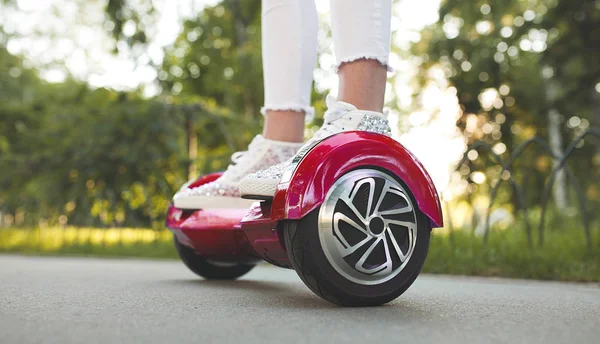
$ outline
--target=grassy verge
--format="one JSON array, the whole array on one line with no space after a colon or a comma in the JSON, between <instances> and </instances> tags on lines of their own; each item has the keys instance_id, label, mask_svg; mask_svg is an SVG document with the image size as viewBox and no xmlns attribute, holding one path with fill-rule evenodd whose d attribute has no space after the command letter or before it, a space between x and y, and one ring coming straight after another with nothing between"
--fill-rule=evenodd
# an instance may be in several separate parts
<instances>
[{"instance_id":1,"label":"grassy verge","mask_svg":"<svg viewBox=\"0 0 600 344\"><path fill-rule=\"evenodd\" d=\"M70 228L51 228L37 229L0 229L0 252L9 253L44 255L68 255L118 257L165 258L174 259L178 257L173 245L171 232L165 231L155 231L147 229L138 229L134 228L120 229Z\"/></svg>"},{"instance_id":2,"label":"grassy verge","mask_svg":"<svg viewBox=\"0 0 600 344\"><path fill-rule=\"evenodd\" d=\"M483 243L482 238L463 231L455 231L451 236L447 234L435 234L432 239L424 272L442 274L507 277L546 280L553 280L587 282L600 282L600 248L596 239L594 248L588 250L580 233L569 230L560 232L548 231L544 247L529 249L523 232L516 230L505 230L491 232L487 245ZM43 255L70 255L116 257L177 258L170 232L144 229L108 229L68 228L64 229L49 228L47 229L0 229L0 252L11 253Z\"/></svg>"},{"instance_id":3,"label":"grassy verge","mask_svg":"<svg viewBox=\"0 0 600 344\"><path fill-rule=\"evenodd\" d=\"M482 239L465 232L454 232L452 236L444 235L434 235L431 242L429 254L424 268L424 272L457 275L490 276L547 280L586 282L600 282L600 248L596 239L594 247L588 249L580 233L567 232L548 232L543 247L529 248L524 234L515 230L493 231L489 236L488 243L484 244Z\"/></svg>"}]
</instances>

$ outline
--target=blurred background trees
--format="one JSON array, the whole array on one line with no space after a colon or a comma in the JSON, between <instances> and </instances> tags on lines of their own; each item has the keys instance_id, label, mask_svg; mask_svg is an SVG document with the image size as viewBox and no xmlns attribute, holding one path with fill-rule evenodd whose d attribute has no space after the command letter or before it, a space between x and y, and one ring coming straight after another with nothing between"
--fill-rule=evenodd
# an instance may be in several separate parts
<instances>
[{"instance_id":1,"label":"blurred background trees","mask_svg":"<svg viewBox=\"0 0 600 344\"><path fill-rule=\"evenodd\" d=\"M456 0L445 0L439 11L439 21L422 32L422 39L414 45L412 52L420 58L421 67L427 69L439 67L444 75L455 88L460 107L460 116L457 124L470 146L480 148L467 151L465 162L457 172L458 178L466 178L469 184L464 195L469 199L482 190L486 195L499 178L506 180L512 177L523 185L528 205L539 205L547 178L569 144L585 130L600 123L600 34L600 2L583 0L569 1L528 1L512 0L499 2ZM588 200L588 211L599 207L598 181L600 177L600 140L590 135L578 143L569 163ZM554 196L555 212L574 215L576 200L564 170L557 174ZM500 175L501 167L490 156L490 151L506 161L525 140L538 136L547 142L552 154L548 154L542 145L534 145L525 151L515 162L512 175L507 171ZM515 192L506 194L501 206L518 207ZM423 73L421 83L427 84L427 74ZM482 141L489 145L473 145Z\"/></svg>"},{"instance_id":2,"label":"blurred background trees","mask_svg":"<svg viewBox=\"0 0 600 344\"><path fill-rule=\"evenodd\" d=\"M169 3L139 0L55 1L56 6L79 9L80 28L92 27L86 20L102 23L98 29L111 38L102 48L116 55L128 55L134 65L149 69L155 89L106 87L68 74L65 79L52 81L39 65L35 65L9 44L20 35L10 24L11 17L23 11L21 0L3 0L0 39L0 224L17 225L60 224L106 226L160 226L165 208L176 189L189 178L226 167L232 152L243 149L260 128L263 93L261 51L260 0L225 0L206 6L191 6L173 42L161 47L153 42L160 33L158 22ZM467 147L484 141L477 149L463 151L466 159L452 176L447 190L440 186L455 213L463 202L474 208L488 206L490 188L499 180L514 179L524 187L527 204L536 212L549 174L556 162L540 145L529 147L515 163L510 172L502 172L493 155L506 160L522 142L536 135L548 142L552 152L559 157L572 140L586 129L600 126L600 1L586 0L509 0L499 3L477 0L443 0L436 21L416 34L412 45L393 44L394 61L416 61L415 78L407 81L401 70L392 76L388 104L403 130L407 130L405 115L421 110L422 102L403 102L400 89L410 84L413 97L419 100L432 82L454 95L458 104L456 126ZM600 207L600 140L588 136L578 144L568 164L582 187L589 211ZM576 202L565 171L558 174L552 206L567 217L577 213ZM502 187L496 206L517 213L519 209L515 192L507 185ZM320 33L321 69L332 62L325 58L327 27ZM312 93L316 108L322 113L325 91L315 86ZM412 0L397 0L400 9ZM427 126L426 121L419 121L408 126ZM476 222L462 221L457 224L475 226ZM61 60L46 63L61 68ZM454 116L440 111L439 116ZM70 63L66 56L62 65Z\"/></svg>"}]
</instances>

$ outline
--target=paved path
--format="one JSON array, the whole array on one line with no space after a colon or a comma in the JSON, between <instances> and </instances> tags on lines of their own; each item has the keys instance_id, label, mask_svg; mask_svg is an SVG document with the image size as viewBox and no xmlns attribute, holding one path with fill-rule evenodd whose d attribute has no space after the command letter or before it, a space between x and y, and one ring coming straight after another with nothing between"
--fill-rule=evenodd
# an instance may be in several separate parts
<instances>
[{"instance_id":1,"label":"paved path","mask_svg":"<svg viewBox=\"0 0 600 344\"><path fill-rule=\"evenodd\" d=\"M422 275L403 297L386 306L363 309L338 308L314 296L302 283L293 271L266 266L257 268L241 280L230 282L207 281L197 278L178 261L156 261L0 256L0 344L49 343L253 343L472 343L600 343L600 287L596 285L582 285L479 278L465 278Z\"/></svg>"}]
</instances>

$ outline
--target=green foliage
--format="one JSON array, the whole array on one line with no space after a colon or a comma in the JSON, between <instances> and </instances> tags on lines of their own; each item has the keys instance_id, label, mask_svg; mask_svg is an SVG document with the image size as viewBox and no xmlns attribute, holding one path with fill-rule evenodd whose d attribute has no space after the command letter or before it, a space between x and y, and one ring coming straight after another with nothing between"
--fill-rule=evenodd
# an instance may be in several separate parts
<instances>
[{"instance_id":1,"label":"green foliage","mask_svg":"<svg viewBox=\"0 0 600 344\"><path fill-rule=\"evenodd\" d=\"M440 64L451 82L457 89L459 99L464 111L464 122L470 114L482 115L477 126L465 129L466 123L461 122L467 138L495 141L509 138L513 124L520 124L522 128L531 128L544 135L546 111L553 107L568 117L575 115L592 120L591 105L598 105L595 86L600 80L600 68L596 62L600 53L595 47L600 46L600 7L597 2L581 0L575 1L529 1L513 0L500 3L490 3L482 1L445 0L439 12L440 21L422 33L423 39L414 46L414 52L423 58L423 67L428 68ZM480 96L485 89L497 90L500 100L485 107ZM509 130L494 135L495 131L482 131L484 123L499 124ZM502 120L498 121L498 114L503 114Z\"/></svg>"},{"instance_id":2,"label":"green foliage","mask_svg":"<svg viewBox=\"0 0 600 344\"><path fill-rule=\"evenodd\" d=\"M159 74L159 79L164 89L175 95L197 95L215 100L219 105L227 108L239 115L246 115L246 118L258 118L259 110L263 100L260 17L260 0L239 2L235 1L226 1L212 8L206 8L196 19L185 22L183 31L172 47L167 50L167 55Z\"/></svg>"},{"instance_id":3,"label":"green foliage","mask_svg":"<svg viewBox=\"0 0 600 344\"><path fill-rule=\"evenodd\" d=\"M127 219L129 223L148 225L161 214L168 201L164 196L170 194L181 183L186 151L182 147L181 122L166 105L156 100L145 100L134 94L127 95L102 89L94 90L73 81L58 85L51 85L32 79L26 87L29 101L24 103L17 98L10 98L0 109L2 124L0 128L0 141L4 143L0 160L0 169L5 172L0 176L0 210L9 213L27 213L27 218L35 223L40 219L53 222L61 215L68 217L72 223L96 225L107 224L121 224Z\"/></svg>"},{"instance_id":4,"label":"green foliage","mask_svg":"<svg viewBox=\"0 0 600 344\"><path fill-rule=\"evenodd\" d=\"M21 58L8 53L5 47L0 47L0 69L9 72L0 74L0 182L0 212L10 224L27 225L66 223L81 226L162 226L164 213L173 194L182 183L198 175L224 169L230 161L232 152L244 149L261 128L262 117L259 112L263 99L262 66L260 43L260 0L241 2L228 0L202 11L197 18L186 22L182 33L173 46L167 49L163 65L157 67L162 94L150 99L142 98L139 91L121 92L104 89L93 89L84 83L69 79L65 83L51 84L43 81L34 70L26 68ZM125 43L135 51L143 51L147 33L152 31L153 7L144 2L111 0L106 4L106 13L114 25L111 32L117 41ZM317 103L325 98L315 93Z\"/></svg>"},{"instance_id":5,"label":"green foliage","mask_svg":"<svg viewBox=\"0 0 600 344\"><path fill-rule=\"evenodd\" d=\"M0 171L0 212L11 215L18 224L35 224L39 221L53 223L67 220L73 225L133 225L142 226L159 225L172 195L188 177L188 149L186 139L186 120L194 118L198 134L206 138L200 141L198 150L202 153L196 160L200 174L224 168L233 149L240 148L249 141L248 135L240 135L227 141L228 124L233 118L209 103L195 102L186 103L180 100L176 103L156 99L143 99L135 92L125 94L104 89L91 90L87 85L70 80L62 84L48 84L39 79L34 72L24 68L19 59L0 49L0 60L12 73L0 77L0 96L3 100L0 110Z\"/></svg>"},{"instance_id":6,"label":"green foliage","mask_svg":"<svg viewBox=\"0 0 600 344\"><path fill-rule=\"evenodd\" d=\"M422 40L413 46L413 53L420 57L423 70L439 66L456 90L462 113L457 124L470 144L483 140L506 160L524 140L537 135L552 142L550 131L551 113L558 113L559 138L564 142L563 149L580 133L591 126L600 126L600 93L597 89L600 84L600 50L600 3L596 1L576 0L529 1L511 0L502 2L453 0L444 0L439 12L440 20L422 32ZM543 187L553 166L551 158L545 150L539 147L526 150L515 162L512 177L524 185L528 205L539 204ZM600 141L590 137L580 143L568 162L591 204L589 210L597 208L600 204L597 182L600 178ZM468 193L489 192L489 187L473 180L473 173L479 171L486 174L488 182L511 176L498 174L500 169L484 148L477 153L472 152L460 172L470 184ZM501 202L516 204L515 195L504 194ZM576 201L575 197L570 197L573 205ZM428 81L424 76L421 83Z\"/></svg>"},{"instance_id":7,"label":"green foliage","mask_svg":"<svg viewBox=\"0 0 600 344\"><path fill-rule=\"evenodd\" d=\"M129 46L142 46L149 42L146 31L147 19L145 22L142 18L151 16L155 13L155 9L151 1L140 1L135 7L130 1L124 0L107 0L105 8L105 12L109 20L108 29L117 42L119 41L124 42ZM126 25L132 27L125 30ZM115 45L115 51L119 51Z\"/></svg>"}]
</instances>

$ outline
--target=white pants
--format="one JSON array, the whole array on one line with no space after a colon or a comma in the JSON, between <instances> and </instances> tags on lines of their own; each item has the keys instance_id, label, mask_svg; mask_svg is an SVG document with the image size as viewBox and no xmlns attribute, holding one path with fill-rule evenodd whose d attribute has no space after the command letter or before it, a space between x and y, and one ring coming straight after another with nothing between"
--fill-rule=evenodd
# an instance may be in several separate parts
<instances>
[{"instance_id":1,"label":"white pants","mask_svg":"<svg viewBox=\"0 0 600 344\"><path fill-rule=\"evenodd\" d=\"M318 17L314 0L262 0L262 49L265 91L265 103L261 113L265 114L267 110L287 110L305 112L308 121L312 120L314 113L310 99L314 69L316 65L317 48ZM375 59L387 68L390 48L392 0L331 0L331 28L337 69L342 63L364 58Z\"/></svg>"}]
</instances>

